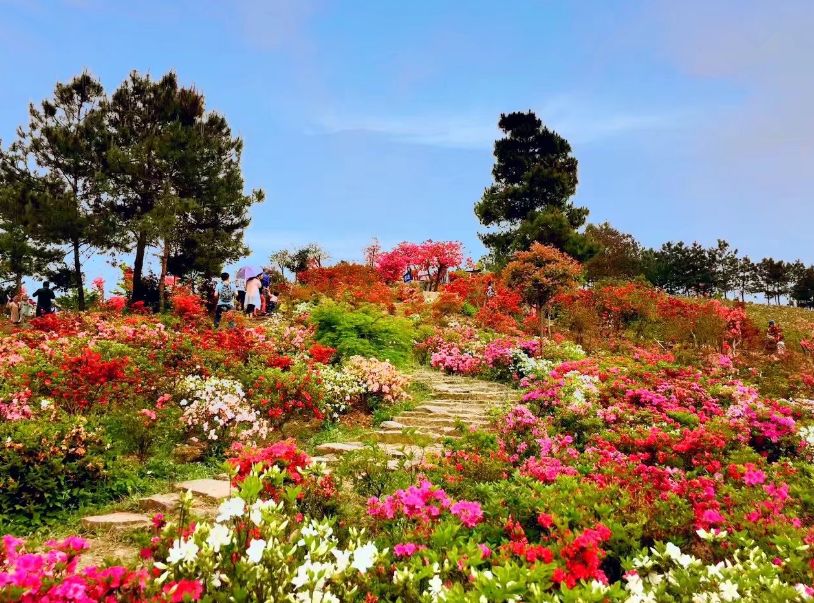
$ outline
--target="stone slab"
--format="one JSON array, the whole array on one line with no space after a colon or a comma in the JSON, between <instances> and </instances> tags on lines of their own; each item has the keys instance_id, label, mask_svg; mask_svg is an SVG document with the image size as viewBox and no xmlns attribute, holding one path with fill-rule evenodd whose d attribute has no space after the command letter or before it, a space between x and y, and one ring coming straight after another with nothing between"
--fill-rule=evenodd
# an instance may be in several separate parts
<instances>
[{"instance_id":1,"label":"stone slab","mask_svg":"<svg viewBox=\"0 0 814 603\"><path fill-rule=\"evenodd\" d=\"M149 526L151 522L148 516L141 514L126 512L114 512L114 513L92 516L82 518L81 523L86 529L95 530L106 530L129 529Z\"/></svg>"},{"instance_id":2,"label":"stone slab","mask_svg":"<svg viewBox=\"0 0 814 603\"><path fill-rule=\"evenodd\" d=\"M172 512L177 508L180 501L180 496L176 493L169 493L165 494L158 494L139 499L139 508L144 511L162 512L163 513Z\"/></svg>"},{"instance_id":3,"label":"stone slab","mask_svg":"<svg viewBox=\"0 0 814 603\"><path fill-rule=\"evenodd\" d=\"M315 447L315 451L320 454L326 455L331 454L338 454L340 455L352 451L363 449L363 444L356 442L347 442L343 443L337 442L332 443L325 443Z\"/></svg>"},{"instance_id":4,"label":"stone slab","mask_svg":"<svg viewBox=\"0 0 814 603\"><path fill-rule=\"evenodd\" d=\"M195 479L174 484L177 491L188 491L197 497L213 501L219 501L231 497L233 493L230 482L226 480L206 479Z\"/></svg>"}]
</instances>

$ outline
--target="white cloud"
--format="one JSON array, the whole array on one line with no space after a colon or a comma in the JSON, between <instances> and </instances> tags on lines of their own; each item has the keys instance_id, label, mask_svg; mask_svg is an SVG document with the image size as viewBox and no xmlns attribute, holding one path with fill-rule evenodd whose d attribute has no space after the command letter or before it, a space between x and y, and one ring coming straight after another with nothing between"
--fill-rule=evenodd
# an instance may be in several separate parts
<instances>
[{"instance_id":1,"label":"white cloud","mask_svg":"<svg viewBox=\"0 0 814 603\"><path fill-rule=\"evenodd\" d=\"M400 142L461 149L489 149L500 134L497 124L500 109L465 115L414 115L410 116L388 115L342 115L335 113L324 114L317 122L316 127L311 133L329 133L362 132L381 135ZM651 130L669 128L687 115L687 111L675 111L660 113L640 113L629 111L612 112L565 98L533 107L538 116L549 126L573 143L586 144L632 131Z\"/></svg>"}]
</instances>

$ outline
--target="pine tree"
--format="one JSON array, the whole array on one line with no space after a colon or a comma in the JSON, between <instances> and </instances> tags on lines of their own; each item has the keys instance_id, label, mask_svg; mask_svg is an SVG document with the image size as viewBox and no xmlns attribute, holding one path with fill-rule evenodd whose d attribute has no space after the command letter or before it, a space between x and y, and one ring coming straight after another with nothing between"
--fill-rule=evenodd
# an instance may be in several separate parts
<instances>
[{"instance_id":1,"label":"pine tree","mask_svg":"<svg viewBox=\"0 0 814 603\"><path fill-rule=\"evenodd\" d=\"M551 245L580 259L588 259L597 250L576 230L583 225L589 210L573 206L570 199L576 193L577 179L577 161L567 140L547 128L533 112L501 114L498 126L506 135L494 143L495 164L492 170L494 181L475 205L475 212L482 224L495 230L479 235L498 265L505 263L514 252L527 249L535 242Z\"/></svg>"}]
</instances>

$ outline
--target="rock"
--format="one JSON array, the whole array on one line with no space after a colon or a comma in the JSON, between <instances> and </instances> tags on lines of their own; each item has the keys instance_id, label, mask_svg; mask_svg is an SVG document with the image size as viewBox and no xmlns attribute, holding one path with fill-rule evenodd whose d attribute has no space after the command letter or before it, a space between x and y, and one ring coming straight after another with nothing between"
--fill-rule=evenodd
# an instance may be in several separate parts
<instances>
[{"instance_id":1,"label":"rock","mask_svg":"<svg viewBox=\"0 0 814 603\"><path fill-rule=\"evenodd\" d=\"M315 447L315 451L321 454L336 454L340 455L348 452L362 449L364 447L361 443L355 442L340 443L325 443Z\"/></svg>"},{"instance_id":2,"label":"rock","mask_svg":"<svg viewBox=\"0 0 814 603\"><path fill-rule=\"evenodd\" d=\"M398 421L390 420L388 421L383 421L380 425L381 428L387 430L394 430L403 429L404 425Z\"/></svg>"},{"instance_id":3,"label":"rock","mask_svg":"<svg viewBox=\"0 0 814 603\"><path fill-rule=\"evenodd\" d=\"M203 457L205 450L203 446L199 444L178 444L173 451L173 455L176 460L183 463L189 463L198 461Z\"/></svg>"},{"instance_id":4,"label":"rock","mask_svg":"<svg viewBox=\"0 0 814 603\"><path fill-rule=\"evenodd\" d=\"M159 494L139 499L139 508L144 511L152 511L165 513L174 511L177 507L180 501L180 496L176 493L169 493L165 494Z\"/></svg>"},{"instance_id":5,"label":"rock","mask_svg":"<svg viewBox=\"0 0 814 603\"><path fill-rule=\"evenodd\" d=\"M108 514L91 516L82 518L81 523L86 529L93 530L115 530L139 528L151 525L150 518L145 515L127 512L116 512Z\"/></svg>"},{"instance_id":6,"label":"rock","mask_svg":"<svg viewBox=\"0 0 814 603\"><path fill-rule=\"evenodd\" d=\"M223 500L232 496L232 491L230 482L226 480L204 479L196 479L175 484L176 490L191 492L194 496L213 501Z\"/></svg>"}]
</instances>

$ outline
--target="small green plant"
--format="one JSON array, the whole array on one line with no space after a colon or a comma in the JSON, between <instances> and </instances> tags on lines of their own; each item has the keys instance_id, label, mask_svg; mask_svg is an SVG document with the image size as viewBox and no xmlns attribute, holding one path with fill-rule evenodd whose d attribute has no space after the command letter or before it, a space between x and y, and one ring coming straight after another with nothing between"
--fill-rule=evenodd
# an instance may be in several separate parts
<instances>
[{"instance_id":1,"label":"small green plant","mask_svg":"<svg viewBox=\"0 0 814 603\"><path fill-rule=\"evenodd\" d=\"M347 307L333 302L325 302L311 312L311 319L316 326L316 338L320 343L336 348L340 358L348 358L355 355L388 360L397 366L404 366L412 360L412 343L414 336L413 326L408 320L387 315L375 306L364 306L356 310L351 310Z\"/></svg>"}]
</instances>

